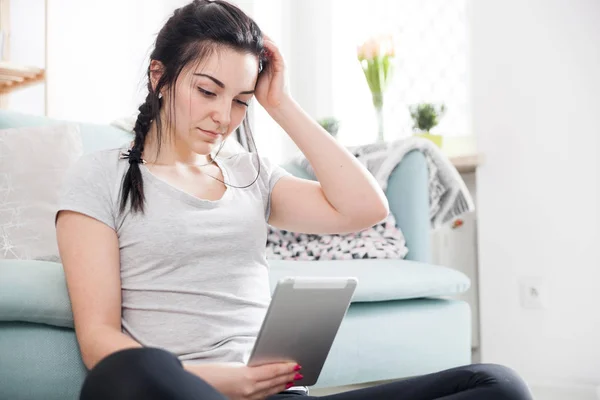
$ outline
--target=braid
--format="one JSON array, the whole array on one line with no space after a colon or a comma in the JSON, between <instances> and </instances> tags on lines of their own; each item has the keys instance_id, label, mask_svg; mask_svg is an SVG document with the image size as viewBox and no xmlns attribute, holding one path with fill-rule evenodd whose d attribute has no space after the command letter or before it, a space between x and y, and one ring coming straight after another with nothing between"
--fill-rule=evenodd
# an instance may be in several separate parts
<instances>
[{"instance_id":1,"label":"braid","mask_svg":"<svg viewBox=\"0 0 600 400\"><path fill-rule=\"evenodd\" d=\"M145 141L155 114L160 108L160 100L149 84L148 85L149 92L144 102L139 108L139 113L133 130L135 135L133 145L130 152L139 155L139 158L131 158L129 168L123 180L122 193L120 207L121 213L125 210L129 198L131 195L131 209L135 212L139 211L144 212L144 203L145 199L143 187L143 181L139 164L141 161L141 155L144 150Z\"/></svg>"},{"instance_id":2,"label":"braid","mask_svg":"<svg viewBox=\"0 0 600 400\"><path fill-rule=\"evenodd\" d=\"M144 103L139 107L139 114L134 127L135 136L134 145L142 153L143 153L146 135L148 134L153 117L153 97L155 97L153 93L150 91L146 98Z\"/></svg>"}]
</instances>

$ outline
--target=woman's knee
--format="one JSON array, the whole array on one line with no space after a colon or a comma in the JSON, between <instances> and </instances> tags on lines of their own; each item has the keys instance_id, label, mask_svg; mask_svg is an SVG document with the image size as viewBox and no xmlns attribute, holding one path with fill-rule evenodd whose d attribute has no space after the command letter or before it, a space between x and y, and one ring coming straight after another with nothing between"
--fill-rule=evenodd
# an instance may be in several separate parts
<instances>
[{"instance_id":1,"label":"woman's knee","mask_svg":"<svg viewBox=\"0 0 600 400\"><path fill-rule=\"evenodd\" d=\"M101 360L88 374L83 384L81 392L81 399L90 400L109 398L114 399L127 398L131 399L140 398L153 398L149 395L156 392L155 383L158 382L158 377L164 374L165 370L176 368L183 369L177 357L166 351L154 348L134 348L116 352Z\"/></svg>"},{"instance_id":2,"label":"woman's knee","mask_svg":"<svg viewBox=\"0 0 600 400\"><path fill-rule=\"evenodd\" d=\"M475 364L470 367L474 373L473 379L476 379L476 386L481 387L487 386L494 388L494 399L527 400L533 399L529 389L525 381L511 368L497 364Z\"/></svg>"}]
</instances>

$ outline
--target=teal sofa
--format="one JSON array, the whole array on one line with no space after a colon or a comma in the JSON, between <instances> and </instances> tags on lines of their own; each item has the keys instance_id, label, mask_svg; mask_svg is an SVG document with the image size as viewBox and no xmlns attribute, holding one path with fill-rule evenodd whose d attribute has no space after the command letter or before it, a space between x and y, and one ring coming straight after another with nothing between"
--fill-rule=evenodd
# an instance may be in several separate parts
<instances>
[{"instance_id":1,"label":"teal sofa","mask_svg":"<svg viewBox=\"0 0 600 400\"><path fill-rule=\"evenodd\" d=\"M270 275L272 286L282 276L357 276L359 284L351 305L341 327L316 387L331 387L414 376L470 363L471 324L469 307L465 302L452 299L454 295L466 291L471 283L466 276L455 270L430 264L430 233L428 213L428 176L426 162L421 152L414 152L407 155L392 173L386 193L391 210L406 238L409 253L405 260L301 261L272 261ZM79 389L87 371L82 363L73 328L71 309L61 264L46 261L0 260L0 399L18 399L69 400L78 398ZM130 140L128 133L107 125L80 124L85 152L117 146ZM0 129L56 123L51 119L18 114L2 110L0 114ZM289 164L283 166L296 175L304 177L304 172Z\"/></svg>"}]
</instances>

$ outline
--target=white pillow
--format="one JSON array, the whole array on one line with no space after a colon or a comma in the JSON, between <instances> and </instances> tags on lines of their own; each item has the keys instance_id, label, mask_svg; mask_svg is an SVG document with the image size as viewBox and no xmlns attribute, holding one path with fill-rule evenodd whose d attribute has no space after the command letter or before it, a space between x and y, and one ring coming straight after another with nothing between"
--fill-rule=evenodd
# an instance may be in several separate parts
<instances>
[{"instance_id":1,"label":"white pillow","mask_svg":"<svg viewBox=\"0 0 600 400\"><path fill-rule=\"evenodd\" d=\"M59 261L59 256L54 223L55 214L58 208L58 197L66 171L83 153L82 142L78 125L72 124L61 124L48 126L6 129L0 131L0 259L33 259Z\"/></svg>"}]
</instances>

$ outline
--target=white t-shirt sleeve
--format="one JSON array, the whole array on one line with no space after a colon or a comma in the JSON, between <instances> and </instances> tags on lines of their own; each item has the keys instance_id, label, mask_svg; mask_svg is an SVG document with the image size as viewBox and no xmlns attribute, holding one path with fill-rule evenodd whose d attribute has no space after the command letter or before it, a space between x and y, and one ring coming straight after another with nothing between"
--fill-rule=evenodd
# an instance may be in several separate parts
<instances>
[{"instance_id":1,"label":"white t-shirt sleeve","mask_svg":"<svg viewBox=\"0 0 600 400\"><path fill-rule=\"evenodd\" d=\"M116 230L116 223L115 206L112 191L114 184L109 178L104 154L97 153L93 154L87 154L83 156L71 167L67 173L60 193L57 214L57 216L59 211L66 210L77 212L91 217L99 221Z\"/></svg>"},{"instance_id":2,"label":"white t-shirt sleeve","mask_svg":"<svg viewBox=\"0 0 600 400\"><path fill-rule=\"evenodd\" d=\"M284 176L290 176L292 175L280 166L272 162L267 158L261 158L261 166L260 177L262 181L261 189L263 190L263 199L265 206L265 220L269 220L271 209L271 193L277 182Z\"/></svg>"}]
</instances>

